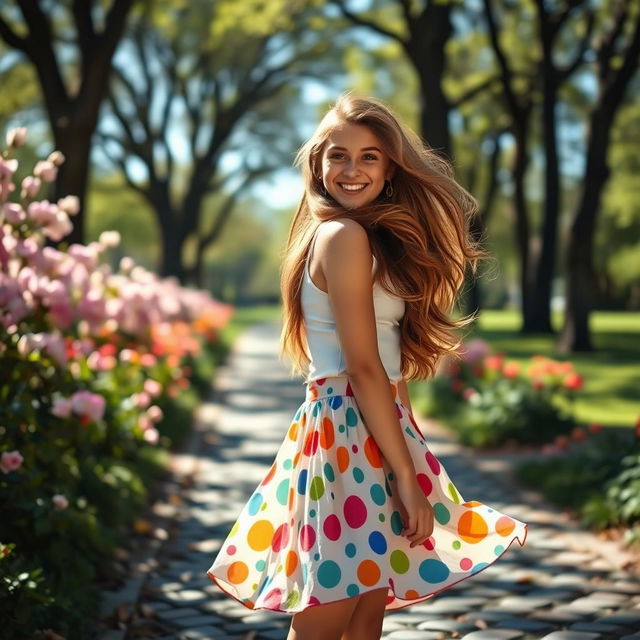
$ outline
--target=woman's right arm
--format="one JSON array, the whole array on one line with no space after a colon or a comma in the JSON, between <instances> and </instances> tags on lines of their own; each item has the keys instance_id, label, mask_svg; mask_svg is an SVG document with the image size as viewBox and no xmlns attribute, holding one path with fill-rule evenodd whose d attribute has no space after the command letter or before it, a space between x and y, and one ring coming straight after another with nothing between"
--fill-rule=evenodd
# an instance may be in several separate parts
<instances>
[{"instance_id":1,"label":"woman's right arm","mask_svg":"<svg viewBox=\"0 0 640 640\"><path fill-rule=\"evenodd\" d=\"M366 230L356 221L346 218L324 223L322 232L316 243L316 250L327 283L328 295L335 321L339 340L345 357L347 374L359 409L371 434L397 479L403 504L407 510L409 520L405 533L414 546L431 534L428 524L431 509L416 481L416 472L397 416L394 398L378 350L375 314L373 303L372 256Z\"/></svg>"}]
</instances>

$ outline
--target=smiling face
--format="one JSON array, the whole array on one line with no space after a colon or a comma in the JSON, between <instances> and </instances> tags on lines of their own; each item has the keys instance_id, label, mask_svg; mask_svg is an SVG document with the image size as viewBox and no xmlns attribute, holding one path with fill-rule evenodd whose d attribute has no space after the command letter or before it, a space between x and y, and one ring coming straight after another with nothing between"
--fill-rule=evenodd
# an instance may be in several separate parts
<instances>
[{"instance_id":1,"label":"smiling face","mask_svg":"<svg viewBox=\"0 0 640 640\"><path fill-rule=\"evenodd\" d=\"M322 157L322 179L328 193L339 203L347 209L353 209L370 203L378 196L384 187L385 180L389 180L391 176L389 157L384 150L382 143L370 128L364 125L343 122L333 128L324 146Z\"/></svg>"}]
</instances>

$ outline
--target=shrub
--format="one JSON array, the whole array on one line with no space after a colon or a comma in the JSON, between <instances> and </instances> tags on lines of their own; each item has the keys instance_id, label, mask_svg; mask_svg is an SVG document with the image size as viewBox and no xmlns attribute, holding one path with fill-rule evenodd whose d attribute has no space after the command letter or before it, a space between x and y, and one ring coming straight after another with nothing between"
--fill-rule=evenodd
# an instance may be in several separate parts
<instances>
[{"instance_id":1,"label":"shrub","mask_svg":"<svg viewBox=\"0 0 640 640\"><path fill-rule=\"evenodd\" d=\"M163 280L124 257L115 271L103 259L120 240L116 232L104 232L97 243L45 246L45 238L58 242L71 230L71 218L79 208L73 195L54 202L34 200L44 183L52 182L64 158L56 151L37 165L16 190L13 178L19 166L11 148L0 157L0 443L0 616L6 638L32 638L36 630L47 627L71 639L82 637L83 621L94 612L98 598L96 583L103 564L145 500L150 478L159 472L151 452L159 446L167 447L179 440L190 425L190 415L181 398L190 396L187 363L198 362L202 344L215 342L218 330L227 322L232 309L212 299L206 292L187 290L171 279ZM172 415L181 406L181 421L172 424L162 420L165 412ZM11 131L7 139L14 145L25 138Z\"/></svg>"},{"instance_id":2,"label":"shrub","mask_svg":"<svg viewBox=\"0 0 640 640\"><path fill-rule=\"evenodd\" d=\"M487 342L474 340L464 346L456 357L444 359L436 376L430 384L430 399L428 410L433 416L441 419L458 433L462 443L477 447L502 444L509 441L520 443L535 444L549 442L560 435L570 433L576 424L569 409L575 393L582 385L582 379L574 370L571 362L558 362L542 356L533 356L529 367L523 370L517 362L506 360L504 354L492 354Z\"/></svg>"}]
</instances>

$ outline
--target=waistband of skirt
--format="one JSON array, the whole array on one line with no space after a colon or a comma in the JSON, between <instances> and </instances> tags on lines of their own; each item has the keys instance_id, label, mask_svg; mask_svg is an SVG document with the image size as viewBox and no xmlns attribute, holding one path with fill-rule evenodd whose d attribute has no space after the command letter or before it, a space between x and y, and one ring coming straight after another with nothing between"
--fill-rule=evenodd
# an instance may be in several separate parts
<instances>
[{"instance_id":1,"label":"waistband of skirt","mask_svg":"<svg viewBox=\"0 0 640 640\"><path fill-rule=\"evenodd\" d=\"M354 396L349 380L348 376L328 376L328 377L316 379L306 382L306 401L311 401L326 397L339 396ZM393 380L388 380L393 396L396 401L400 401L398 388L401 379Z\"/></svg>"}]
</instances>

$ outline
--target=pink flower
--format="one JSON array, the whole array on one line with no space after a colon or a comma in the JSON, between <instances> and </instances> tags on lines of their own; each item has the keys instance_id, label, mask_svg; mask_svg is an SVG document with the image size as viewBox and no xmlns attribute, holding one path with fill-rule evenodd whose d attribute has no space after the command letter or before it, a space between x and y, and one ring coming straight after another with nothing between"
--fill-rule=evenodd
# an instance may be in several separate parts
<instances>
[{"instance_id":1,"label":"pink flower","mask_svg":"<svg viewBox=\"0 0 640 640\"><path fill-rule=\"evenodd\" d=\"M51 413L57 417L65 419L70 417L72 410L72 402L71 398L57 397L53 400L53 405L51 409Z\"/></svg>"},{"instance_id":2,"label":"pink flower","mask_svg":"<svg viewBox=\"0 0 640 640\"><path fill-rule=\"evenodd\" d=\"M10 224L15 225L20 224L25 221L27 217L26 214L20 205L16 203L5 203L3 206L3 212L6 219Z\"/></svg>"},{"instance_id":3,"label":"pink flower","mask_svg":"<svg viewBox=\"0 0 640 640\"><path fill-rule=\"evenodd\" d=\"M134 404L137 408L143 409L149 406L151 400L149 396L146 392L139 392L141 393L136 393L131 396Z\"/></svg>"},{"instance_id":4,"label":"pink flower","mask_svg":"<svg viewBox=\"0 0 640 640\"><path fill-rule=\"evenodd\" d=\"M73 227L66 212L57 209L54 220L44 228L44 235L55 241L59 241L71 232Z\"/></svg>"},{"instance_id":5,"label":"pink flower","mask_svg":"<svg viewBox=\"0 0 640 640\"><path fill-rule=\"evenodd\" d=\"M27 134L27 127L14 127L7 132L6 139L6 143L8 147L12 147L14 148L22 146L26 142Z\"/></svg>"},{"instance_id":6,"label":"pink flower","mask_svg":"<svg viewBox=\"0 0 640 640\"><path fill-rule=\"evenodd\" d=\"M0 457L0 468L6 475L12 471L20 468L23 462L23 458L17 449L9 452L5 451Z\"/></svg>"},{"instance_id":7,"label":"pink flower","mask_svg":"<svg viewBox=\"0 0 640 640\"><path fill-rule=\"evenodd\" d=\"M472 387L468 387L464 389L462 394L464 399L468 401L469 400L474 396L478 395L477 391Z\"/></svg>"},{"instance_id":8,"label":"pink flower","mask_svg":"<svg viewBox=\"0 0 640 640\"><path fill-rule=\"evenodd\" d=\"M60 494L55 494L52 498L52 502L55 508L59 510L63 510L67 508L69 504L68 499L64 495Z\"/></svg>"},{"instance_id":9,"label":"pink flower","mask_svg":"<svg viewBox=\"0 0 640 640\"><path fill-rule=\"evenodd\" d=\"M59 199L57 203L58 207L63 211L65 211L68 215L72 216L77 215L80 209L80 202L78 196L66 196L66 197Z\"/></svg>"},{"instance_id":10,"label":"pink flower","mask_svg":"<svg viewBox=\"0 0 640 640\"><path fill-rule=\"evenodd\" d=\"M107 248L117 247L121 241L121 237L119 231L105 231L100 234L98 242L102 245Z\"/></svg>"},{"instance_id":11,"label":"pink flower","mask_svg":"<svg viewBox=\"0 0 640 640\"><path fill-rule=\"evenodd\" d=\"M48 156L47 161L57 167L61 166L65 161L65 156L59 150L55 150Z\"/></svg>"},{"instance_id":12,"label":"pink flower","mask_svg":"<svg viewBox=\"0 0 640 640\"><path fill-rule=\"evenodd\" d=\"M151 405L147 410L147 414L150 420L157 422L161 421L164 415L162 409L156 405Z\"/></svg>"},{"instance_id":13,"label":"pink flower","mask_svg":"<svg viewBox=\"0 0 640 640\"><path fill-rule=\"evenodd\" d=\"M137 424L144 431L149 430L147 429L153 428L153 423L149 416L145 414L140 416L139 416Z\"/></svg>"},{"instance_id":14,"label":"pink flower","mask_svg":"<svg viewBox=\"0 0 640 640\"><path fill-rule=\"evenodd\" d=\"M86 417L93 421L99 420L103 417L106 405L104 397L100 395L87 391L78 391L71 396L73 412L82 417Z\"/></svg>"},{"instance_id":15,"label":"pink flower","mask_svg":"<svg viewBox=\"0 0 640 640\"><path fill-rule=\"evenodd\" d=\"M154 355L149 353L146 353L141 355L140 361L141 365L145 367L153 367L157 363L157 359Z\"/></svg>"},{"instance_id":16,"label":"pink flower","mask_svg":"<svg viewBox=\"0 0 640 640\"><path fill-rule=\"evenodd\" d=\"M464 345L461 355L463 362L469 363L473 363L483 358L489 354L490 350L489 344L485 341L481 339L473 339Z\"/></svg>"},{"instance_id":17,"label":"pink flower","mask_svg":"<svg viewBox=\"0 0 640 640\"><path fill-rule=\"evenodd\" d=\"M159 437L159 432L153 427L145 430L143 436L145 441L151 444L157 444Z\"/></svg>"},{"instance_id":18,"label":"pink flower","mask_svg":"<svg viewBox=\"0 0 640 640\"><path fill-rule=\"evenodd\" d=\"M21 185L21 194L22 198L27 199L31 199L35 197L38 193L41 187L42 182L41 182L40 178L29 176L24 178Z\"/></svg>"},{"instance_id":19,"label":"pink flower","mask_svg":"<svg viewBox=\"0 0 640 640\"><path fill-rule=\"evenodd\" d=\"M157 397L161 394L162 390L162 385L158 381L151 379L147 379L144 383L144 391L152 397Z\"/></svg>"},{"instance_id":20,"label":"pink flower","mask_svg":"<svg viewBox=\"0 0 640 640\"><path fill-rule=\"evenodd\" d=\"M35 166L33 173L34 176L40 178L46 182L50 183L55 181L57 176L57 168L52 162L48 161L38 161Z\"/></svg>"}]
</instances>

